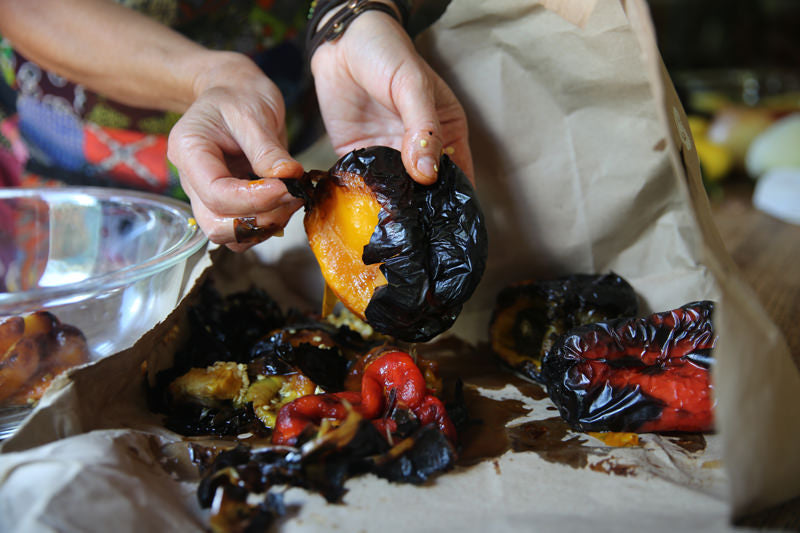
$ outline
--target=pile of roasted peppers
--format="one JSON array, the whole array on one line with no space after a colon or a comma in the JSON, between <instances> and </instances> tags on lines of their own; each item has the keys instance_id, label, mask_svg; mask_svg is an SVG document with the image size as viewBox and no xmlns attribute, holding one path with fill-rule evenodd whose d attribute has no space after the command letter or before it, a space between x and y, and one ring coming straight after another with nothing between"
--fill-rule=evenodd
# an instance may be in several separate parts
<instances>
[{"instance_id":1,"label":"pile of roasted peppers","mask_svg":"<svg viewBox=\"0 0 800 533\"><path fill-rule=\"evenodd\" d=\"M316 490L332 502L341 500L346 478L367 471L394 481L420 483L453 466L456 457L457 431L440 396L442 386L435 363L414 357L386 343L384 338L366 339L347 326L336 326L291 311L287 316L265 292L257 289L224 297L207 283L189 312L189 343L176 354L173 367L160 373L150 392L151 408L166 414L166 426L186 436L236 437L237 446L200 465L206 471L197 493L202 506L211 507L211 526L219 532L268 525L282 510L279 492L269 490L276 485L292 485Z\"/></svg>"},{"instance_id":2,"label":"pile of roasted peppers","mask_svg":"<svg viewBox=\"0 0 800 533\"><path fill-rule=\"evenodd\" d=\"M552 280L524 282L508 287L499 294L490 327L490 334L493 352L515 370L545 385L552 400L565 420L575 429L581 431L669 432L674 431L709 431L713 429L713 389L710 377L711 355L716 339L712 323L713 302L707 301L692 302L674 310L637 318L637 298L631 286L614 273L605 275L576 275Z\"/></svg>"}]
</instances>

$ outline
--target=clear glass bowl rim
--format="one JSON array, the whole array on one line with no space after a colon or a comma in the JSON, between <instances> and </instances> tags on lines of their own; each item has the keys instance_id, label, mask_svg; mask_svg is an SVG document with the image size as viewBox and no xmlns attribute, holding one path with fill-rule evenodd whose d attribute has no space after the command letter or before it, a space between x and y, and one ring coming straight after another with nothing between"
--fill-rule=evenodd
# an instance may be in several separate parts
<instances>
[{"instance_id":1,"label":"clear glass bowl rim","mask_svg":"<svg viewBox=\"0 0 800 533\"><path fill-rule=\"evenodd\" d=\"M28 307L24 304L36 304L67 297L77 294L84 294L88 296L132 284L142 279L166 270L191 256L207 243L207 238L196 223L191 223L192 213L190 205L180 200L147 192L124 189L97 187L59 187L55 188L0 188L0 201L19 198L42 198L85 194L104 201L115 201L123 204L132 203L142 206L160 209L186 221L185 231L181 237L167 249L145 261L114 271L73 283L51 287L45 287L19 292L10 292L0 293L0 306L7 308L11 306Z\"/></svg>"}]
</instances>

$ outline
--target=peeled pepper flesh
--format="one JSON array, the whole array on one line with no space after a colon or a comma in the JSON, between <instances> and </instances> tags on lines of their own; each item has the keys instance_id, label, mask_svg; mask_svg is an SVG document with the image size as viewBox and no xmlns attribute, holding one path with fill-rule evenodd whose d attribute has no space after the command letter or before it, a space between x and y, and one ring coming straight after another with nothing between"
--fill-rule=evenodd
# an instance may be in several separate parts
<instances>
[{"instance_id":1,"label":"peeled pepper flesh","mask_svg":"<svg viewBox=\"0 0 800 533\"><path fill-rule=\"evenodd\" d=\"M420 425L434 424L453 443L457 438L455 427L450 419L442 402L427 390L425 378L409 354L398 351L387 351L366 365L362 377L361 391L346 391L301 397L286 405L279 412L273 435L273 444L295 445L306 429L314 426L318 427L327 420L343 421L351 409L367 420L371 420L382 434L391 435L398 429L396 423L388 414L397 407L409 410L417 419Z\"/></svg>"}]
</instances>

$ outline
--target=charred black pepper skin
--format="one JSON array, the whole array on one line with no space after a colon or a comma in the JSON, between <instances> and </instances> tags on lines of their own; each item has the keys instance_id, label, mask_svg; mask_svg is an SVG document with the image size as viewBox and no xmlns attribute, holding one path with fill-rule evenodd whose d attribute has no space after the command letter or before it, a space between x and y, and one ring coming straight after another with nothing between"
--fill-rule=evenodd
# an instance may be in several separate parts
<instances>
[{"instance_id":1,"label":"charred black pepper skin","mask_svg":"<svg viewBox=\"0 0 800 533\"><path fill-rule=\"evenodd\" d=\"M716 340L712 322L713 302L702 301L687 304L679 308L641 318L621 319L578 327L561 337L544 358L542 370L550 396L565 420L576 429L583 431L624 431L647 432L674 431L708 431L712 429L714 403L709 369L712 349Z\"/></svg>"},{"instance_id":2,"label":"charred black pepper skin","mask_svg":"<svg viewBox=\"0 0 800 533\"><path fill-rule=\"evenodd\" d=\"M423 186L413 181L405 172L399 151L382 147L353 152L337 165L342 171L355 172L365 176L365 182L383 199L378 226L363 253L364 264L383 263L381 270L389 283L376 290L366 310L367 321L379 330L410 342L427 341L450 327L477 286L483 274L488 254L488 237L483 214L473 188L461 170L444 154L440 160L438 181L430 186Z\"/></svg>"},{"instance_id":3,"label":"charred black pepper skin","mask_svg":"<svg viewBox=\"0 0 800 533\"><path fill-rule=\"evenodd\" d=\"M578 274L547 280L523 281L504 288L498 294L489 327L491 344L494 354L517 371L538 382L544 382L541 372L541 360L559 336L580 325L635 315L638 309L637 295L630 284L620 276L612 272L607 274Z\"/></svg>"},{"instance_id":4,"label":"charred black pepper skin","mask_svg":"<svg viewBox=\"0 0 800 533\"><path fill-rule=\"evenodd\" d=\"M285 510L282 499L286 486L302 487L320 494L330 503L340 503L346 491L345 482L350 478L369 471L392 482L421 484L454 467L456 454L451 442L433 425L422 426L392 449L384 437L369 421L362 420L357 423L345 423L332 430L328 438L315 440L300 448L281 446L253 449L243 445L221 453L207 465L197 491L198 503L205 508L210 507L221 490L223 494L222 503L210 520L231 531L265 531ZM259 504L253 504L248 497L258 495L265 499Z\"/></svg>"},{"instance_id":5,"label":"charred black pepper skin","mask_svg":"<svg viewBox=\"0 0 800 533\"><path fill-rule=\"evenodd\" d=\"M426 342L451 327L483 275L488 254L488 237L483 213L472 185L461 170L444 153L439 162L438 180L432 185L424 186L412 180L405 170L400 152L389 147L376 146L353 151L340 159L328 172L328 176L359 175L375 196L380 206L378 222L368 244L364 248L362 258L364 265L378 264L388 284L376 288L365 310L366 321L377 331L407 342ZM305 200L307 210L315 207L314 187L317 180L326 179L326 173L312 171L301 180L284 180L290 193Z\"/></svg>"}]
</instances>

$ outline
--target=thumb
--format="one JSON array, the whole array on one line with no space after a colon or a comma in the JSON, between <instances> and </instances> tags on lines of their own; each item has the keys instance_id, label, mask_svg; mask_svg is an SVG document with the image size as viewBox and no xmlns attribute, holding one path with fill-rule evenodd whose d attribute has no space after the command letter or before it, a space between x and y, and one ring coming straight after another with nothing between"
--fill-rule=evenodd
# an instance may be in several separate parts
<instances>
[{"instance_id":1,"label":"thumb","mask_svg":"<svg viewBox=\"0 0 800 533\"><path fill-rule=\"evenodd\" d=\"M396 94L395 103L403 124L404 132L401 152L404 165L411 178L422 184L427 185L434 183L438 176L438 164L443 145L441 127L436 110L434 86L422 67L418 65L412 72L398 74L396 87L392 87L392 93Z\"/></svg>"}]
</instances>

